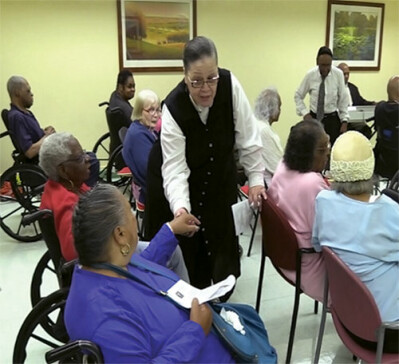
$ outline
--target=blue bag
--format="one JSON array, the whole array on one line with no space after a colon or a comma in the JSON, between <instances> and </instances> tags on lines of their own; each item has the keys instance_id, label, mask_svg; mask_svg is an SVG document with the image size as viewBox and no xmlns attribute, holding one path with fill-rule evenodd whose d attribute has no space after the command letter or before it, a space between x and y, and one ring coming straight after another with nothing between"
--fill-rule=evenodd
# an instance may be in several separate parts
<instances>
[{"instance_id":1,"label":"blue bag","mask_svg":"<svg viewBox=\"0 0 399 364\"><path fill-rule=\"evenodd\" d=\"M254 308L250 305L234 303L210 303L213 313L213 329L220 337L232 354L237 363L267 363L273 364L277 363L277 354L275 349L270 345L267 332L263 322ZM238 331L230 324L225 321L220 315L222 308L228 311L233 311L238 315L241 323L244 328L245 334Z\"/></svg>"}]
</instances>

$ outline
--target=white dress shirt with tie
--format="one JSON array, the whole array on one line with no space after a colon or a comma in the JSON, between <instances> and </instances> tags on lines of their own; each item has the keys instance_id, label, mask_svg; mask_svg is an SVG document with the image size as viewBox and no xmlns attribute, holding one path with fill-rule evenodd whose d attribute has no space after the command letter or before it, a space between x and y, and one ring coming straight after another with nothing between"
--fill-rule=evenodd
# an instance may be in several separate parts
<instances>
[{"instance_id":1,"label":"white dress shirt with tie","mask_svg":"<svg viewBox=\"0 0 399 364\"><path fill-rule=\"evenodd\" d=\"M324 114L328 114L337 111L341 121L349 121L348 107L349 103L347 91L345 87L344 77L342 71L333 65L325 80L325 91ZM296 111L299 116L303 116L307 114L311 111L316 114L319 89L322 78L318 66L317 66L308 71L295 94ZM309 94L310 100L310 110L305 105L304 100L307 94Z\"/></svg>"}]
</instances>

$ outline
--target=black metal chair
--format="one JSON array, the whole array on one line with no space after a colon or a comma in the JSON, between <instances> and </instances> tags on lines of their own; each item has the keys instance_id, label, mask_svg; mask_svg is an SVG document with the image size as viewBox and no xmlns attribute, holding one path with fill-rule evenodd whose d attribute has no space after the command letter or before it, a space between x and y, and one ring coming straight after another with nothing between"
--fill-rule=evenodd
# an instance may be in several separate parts
<instances>
[{"instance_id":1,"label":"black metal chair","mask_svg":"<svg viewBox=\"0 0 399 364\"><path fill-rule=\"evenodd\" d=\"M398 203L399 203L399 169L392 178L387 188L386 188L381 192L384 194L388 196Z\"/></svg>"}]
</instances>

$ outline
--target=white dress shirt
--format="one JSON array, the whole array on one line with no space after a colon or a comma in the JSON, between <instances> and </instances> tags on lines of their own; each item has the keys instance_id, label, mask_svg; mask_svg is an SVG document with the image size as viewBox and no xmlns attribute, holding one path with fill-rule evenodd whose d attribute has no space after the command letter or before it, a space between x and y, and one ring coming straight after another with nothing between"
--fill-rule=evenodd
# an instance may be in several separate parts
<instances>
[{"instance_id":1,"label":"white dress shirt","mask_svg":"<svg viewBox=\"0 0 399 364\"><path fill-rule=\"evenodd\" d=\"M272 127L267 120L262 121L257 119L257 124L261 137L263 147L262 150L262 155L263 161L265 165L264 175L264 179L268 186L270 186L271 180L274 174L278 164L283 156L283 150L280 139L277 133L273 131Z\"/></svg>"},{"instance_id":2,"label":"white dress shirt","mask_svg":"<svg viewBox=\"0 0 399 364\"><path fill-rule=\"evenodd\" d=\"M174 214L180 208L185 208L189 211L191 211L188 180L190 173L186 160L185 151L185 147L186 139L182 131L168 109L164 104L162 112L162 121L161 142L163 157L162 173L165 195L170 204L171 210ZM235 127L235 146L239 151L239 155L240 163L244 168L248 177L250 187L261 185L263 186L263 176L264 166L261 155L262 144L254 116L248 100L241 85L234 75L231 73L233 105L233 116ZM209 107L198 107L191 98L192 102L199 114L201 121L206 124L209 111Z\"/></svg>"},{"instance_id":3,"label":"white dress shirt","mask_svg":"<svg viewBox=\"0 0 399 364\"><path fill-rule=\"evenodd\" d=\"M333 65L325 80L325 92L324 113L327 114L337 111L341 121L349 121L348 107L349 103L347 91L345 87L344 77L342 71ZM310 110L316 114L319 89L322 79L318 66L317 66L308 71L295 94L296 111L299 116L303 116L311 112L307 108L304 102L305 97L309 92L310 100Z\"/></svg>"},{"instance_id":4,"label":"white dress shirt","mask_svg":"<svg viewBox=\"0 0 399 364\"><path fill-rule=\"evenodd\" d=\"M346 85L345 83L345 87L348 97L348 106L352 106L353 104L353 103L350 90L347 83Z\"/></svg>"}]
</instances>

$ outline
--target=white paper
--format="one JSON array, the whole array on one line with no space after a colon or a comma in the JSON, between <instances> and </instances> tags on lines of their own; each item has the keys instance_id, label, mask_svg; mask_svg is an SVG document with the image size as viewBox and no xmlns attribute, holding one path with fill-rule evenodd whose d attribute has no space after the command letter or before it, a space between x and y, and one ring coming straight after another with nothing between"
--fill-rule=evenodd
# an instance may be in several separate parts
<instances>
[{"instance_id":1,"label":"white paper","mask_svg":"<svg viewBox=\"0 0 399 364\"><path fill-rule=\"evenodd\" d=\"M243 233L248 227L250 225L251 219L253 215L253 211L250 206L249 202L250 201L246 199L244 200L239 202L231 206L232 209L235 226L235 231L237 236Z\"/></svg>"},{"instance_id":2,"label":"white paper","mask_svg":"<svg viewBox=\"0 0 399 364\"><path fill-rule=\"evenodd\" d=\"M199 289L192 286L186 282L182 280L180 280L171 287L167 292L168 297L175 301L180 305L186 308L191 308L193 298L197 298L200 304L214 299L220 297L224 295L232 289L235 284L236 280L233 275L229 275L226 279L204 289Z\"/></svg>"}]
</instances>

